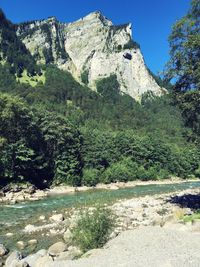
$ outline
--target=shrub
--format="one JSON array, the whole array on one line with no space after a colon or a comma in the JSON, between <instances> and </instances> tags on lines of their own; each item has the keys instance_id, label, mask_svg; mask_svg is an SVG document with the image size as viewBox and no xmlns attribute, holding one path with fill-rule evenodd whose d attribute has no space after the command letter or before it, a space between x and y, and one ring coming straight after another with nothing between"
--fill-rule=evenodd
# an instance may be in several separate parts
<instances>
[{"instance_id":1,"label":"shrub","mask_svg":"<svg viewBox=\"0 0 200 267\"><path fill-rule=\"evenodd\" d=\"M99 181L99 179L100 171L96 169L84 169L83 172L82 183L87 186L95 186Z\"/></svg>"},{"instance_id":2,"label":"shrub","mask_svg":"<svg viewBox=\"0 0 200 267\"><path fill-rule=\"evenodd\" d=\"M116 163L114 163L108 168L105 171L102 175L101 178L101 182L105 183L118 182L125 182L133 180L136 178L137 171L138 167L136 163L134 162L129 158L125 158L121 161Z\"/></svg>"},{"instance_id":3,"label":"shrub","mask_svg":"<svg viewBox=\"0 0 200 267\"><path fill-rule=\"evenodd\" d=\"M156 180L158 176L158 171L155 167L151 167L148 169L146 169L142 166L141 165L138 169L137 176L138 179L145 181L152 180Z\"/></svg>"},{"instance_id":4,"label":"shrub","mask_svg":"<svg viewBox=\"0 0 200 267\"><path fill-rule=\"evenodd\" d=\"M115 224L115 221L114 216L111 210L99 207L92 212L93 213L88 213L82 214L79 220L78 220L76 228L74 229L72 233L73 238L72 236L73 243L77 246L79 246L82 251L85 252L91 249L99 248L103 246L108 240L111 232Z\"/></svg>"},{"instance_id":5,"label":"shrub","mask_svg":"<svg viewBox=\"0 0 200 267\"><path fill-rule=\"evenodd\" d=\"M81 80L84 84L88 85L89 81L89 76L88 78L89 74L89 70L84 70L82 74L81 75Z\"/></svg>"}]
</instances>

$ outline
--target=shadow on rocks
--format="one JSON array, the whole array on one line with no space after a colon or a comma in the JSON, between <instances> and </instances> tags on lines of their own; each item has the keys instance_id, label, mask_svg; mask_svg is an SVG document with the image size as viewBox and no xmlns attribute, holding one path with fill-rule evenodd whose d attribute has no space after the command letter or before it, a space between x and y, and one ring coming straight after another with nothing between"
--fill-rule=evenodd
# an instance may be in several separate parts
<instances>
[{"instance_id":1,"label":"shadow on rocks","mask_svg":"<svg viewBox=\"0 0 200 267\"><path fill-rule=\"evenodd\" d=\"M200 194L184 194L186 195L178 196L174 196L169 199L169 202L173 204L176 204L183 208L189 208L195 210L200 210Z\"/></svg>"}]
</instances>

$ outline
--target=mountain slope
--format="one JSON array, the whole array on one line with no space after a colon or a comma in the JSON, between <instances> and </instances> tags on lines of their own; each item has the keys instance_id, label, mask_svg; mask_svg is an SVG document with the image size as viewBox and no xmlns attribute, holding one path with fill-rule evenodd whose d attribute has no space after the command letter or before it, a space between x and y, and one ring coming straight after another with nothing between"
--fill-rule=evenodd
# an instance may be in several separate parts
<instances>
[{"instance_id":1,"label":"mountain slope","mask_svg":"<svg viewBox=\"0 0 200 267\"><path fill-rule=\"evenodd\" d=\"M52 63L56 65L61 69L69 71L79 81L86 84L95 91L96 89L96 82L100 79L108 77L112 74L116 74L120 87L120 91L127 94L136 99L146 92L151 91L158 96L162 94L166 91L159 86L149 72L144 62L139 46L132 39L131 24L127 24L115 26L99 12L95 12L73 23L60 23L54 16L46 20L29 22L18 25L17 34L26 47L34 57L38 63Z\"/></svg>"},{"instance_id":2,"label":"mountain slope","mask_svg":"<svg viewBox=\"0 0 200 267\"><path fill-rule=\"evenodd\" d=\"M20 40L17 36L16 33L16 29L14 24L13 24L8 20L6 18L2 10L0 8L0 63L5 64L6 62L11 72L12 73L18 75L16 76L21 76L22 72L26 69L28 74L33 75L35 75L39 70L39 69L36 65L35 61L26 47Z\"/></svg>"}]
</instances>

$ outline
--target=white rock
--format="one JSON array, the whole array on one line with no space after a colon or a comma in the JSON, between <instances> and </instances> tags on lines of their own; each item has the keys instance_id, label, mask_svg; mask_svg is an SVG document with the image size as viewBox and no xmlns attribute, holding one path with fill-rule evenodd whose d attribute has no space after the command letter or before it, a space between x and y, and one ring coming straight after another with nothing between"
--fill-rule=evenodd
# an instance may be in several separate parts
<instances>
[{"instance_id":1,"label":"white rock","mask_svg":"<svg viewBox=\"0 0 200 267\"><path fill-rule=\"evenodd\" d=\"M20 249L24 249L25 248L25 244L24 241L19 241L16 243L17 245Z\"/></svg>"},{"instance_id":2,"label":"white rock","mask_svg":"<svg viewBox=\"0 0 200 267\"><path fill-rule=\"evenodd\" d=\"M62 214L56 214L52 216L49 218L49 219L54 222L61 222L65 219L64 218Z\"/></svg>"},{"instance_id":3,"label":"white rock","mask_svg":"<svg viewBox=\"0 0 200 267\"><path fill-rule=\"evenodd\" d=\"M27 232L33 232L35 230L35 226L30 224L26 226L25 225L24 231Z\"/></svg>"},{"instance_id":4,"label":"white rock","mask_svg":"<svg viewBox=\"0 0 200 267\"><path fill-rule=\"evenodd\" d=\"M43 215L41 215L40 217L39 215L39 220L42 221L43 221L47 218Z\"/></svg>"},{"instance_id":5,"label":"white rock","mask_svg":"<svg viewBox=\"0 0 200 267\"><path fill-rule=\"evenodd\" d=\"M35 239L32 239L28 241L28 244L31 245L35 245L39 242Z\"/></svg>"},{"instance_id":6,"label":"white rock","mask_svg":"<svg viewBox=\"0 0 200 267\"><path fill-rule=\"evenodd\" d=\"M8 233L7 232L6 237L11 237L15 234L11 233Z\"/></svg>"}]
</instances>

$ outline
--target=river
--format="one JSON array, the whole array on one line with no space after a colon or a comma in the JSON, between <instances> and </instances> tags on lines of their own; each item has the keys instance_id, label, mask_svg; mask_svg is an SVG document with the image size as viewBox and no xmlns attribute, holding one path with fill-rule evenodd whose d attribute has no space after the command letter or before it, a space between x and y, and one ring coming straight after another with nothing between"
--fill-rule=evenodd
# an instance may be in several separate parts
<instances>
[{"instance_id":1,"label":"river","mask_svg":"<svg viewBox=\"0 0 200 267\"><path fill-rule=\"evenodd\" d=\"M61 212L69 210L73 208L79 208L86 205L92 205L98 203L111 203L121 199L131 198L149 195L154 195L164 193L168 193L187 189L200 188L200 181L193 181L195 182L190 182L170 184L140 185L130 188L123 188L116 190L95 190L65 195L57 195L48 197L44 199L32 202L28 201L11 205L0 205L0 243L4 243L10 248L15 248L16 241L20 240L24 240L26 241L32 238L37 238L39 242L36 249L43 248L59 239L59 235L55 237L51 236L41 236L41 233L32 235L28 235L22 232L25 225L30 224L39 225L38 219L41 214L48 218L54 211ZM13 236L8 238L5 234L9 232L15 233Z\"/></svg>"}]
</instances>

